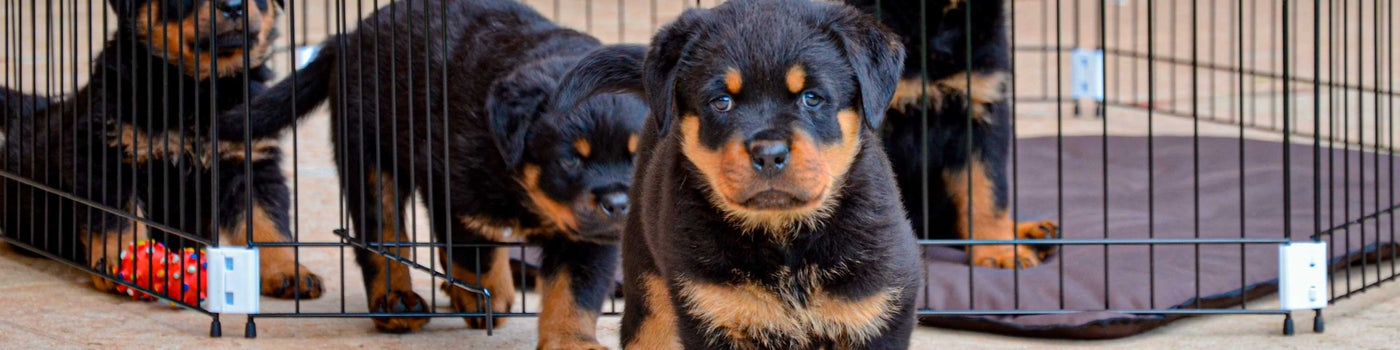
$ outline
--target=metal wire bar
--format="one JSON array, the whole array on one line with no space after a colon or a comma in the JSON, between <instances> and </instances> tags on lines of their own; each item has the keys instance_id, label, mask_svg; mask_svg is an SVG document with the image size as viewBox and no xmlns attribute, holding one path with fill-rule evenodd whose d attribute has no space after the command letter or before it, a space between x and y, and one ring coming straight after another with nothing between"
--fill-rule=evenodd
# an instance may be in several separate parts
<instances>
[{"instance_id":1,"label":"metal wire bar","mask_svg":"<svg viewBox=\"0 0 1400 350\"><path fill-rule=\"evenodd\" d=\"M1147 229L1149 238L1155 238L1156 209L1155 204L1155 175L1154 118L1156 85L1154 79L1155 65L1155 49L1154 40L1155 36L1154 5L1153 0L1147 0L1147 50L1148 54L1147 69L1148 99L1149 107L1147 111L1147 155L1148 193L1147 197L1148 215ZM1149 245L1148 262L1148 278L1149 304L1151 308L1156 308L1156 249L1156 245Z\"/></svg>"},{"instance_id":2,"label":"metal wire bar","mask_svg":"<svg viewBox=\"0 0 1400 350\"><path fill-rule=\"evenodd\" d=\"M212 245L212 241L203 238L195 234L191 234L138 216L124 210L109 207L44 184L22 176L6 171L0 170L0 176L10 180L62 198L75 201L90 208L96 209L160 230L173 234L185 239Z\"/></svg>"},{"instance_id":3,"label":"metal wire bar","mask_svg":"<svg viewBox=\"0 0 1400 350\"><path fill-rule=\"evenodd\" d=\"M486 297L489 305L490 292L484 288L457 279L449 275L420 264L410 259L380 249L376 249L370 245L361 243L353 239L348 239L349 243L358 248L373 252L386 259L423 271L441 278L445 281L457 286ZM350 238L347 230L336 230L335 234L343 237Z\"/></svg>"}]
</instances>

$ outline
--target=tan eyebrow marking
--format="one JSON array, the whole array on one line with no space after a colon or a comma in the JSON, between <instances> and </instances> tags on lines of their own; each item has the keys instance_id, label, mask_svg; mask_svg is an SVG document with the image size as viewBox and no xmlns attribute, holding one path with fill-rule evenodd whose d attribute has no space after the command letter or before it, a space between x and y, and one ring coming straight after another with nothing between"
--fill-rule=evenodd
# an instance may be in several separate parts
<instances>
[{"instance_id":1,"label":"tan eyebrow marking","mask_svg":"<svg viewBox=\"0 0 1400 350\"><path fill-rule=\"evenodd\" d=\"M727 89L731 94L737 94L741 91L743 83L742 77L739 71L735 68L729 68L726 73L724 81Z\"/></svg>"},{"instance_id":2,"label":"tan eyebrow marking","mask_svg":"<svg viewBox=\"0 0 1400 350\"><path fill-rule=\"evenodd\" d=\"M790 92L795 94L801 91L805 88L806 78L805 70L800 63L792 66L786 76L786 83Z\"/></svg>"},{"instance_id":3,"label":"tan eyebrow marking","mask_svg":"<svg viewBox=\"0 0 1400 350\"><path fill-rule=\"evenodd\" d=\"M588 157L591 153L591 145L586 139L582 138L577 138L574 142L574 146L582 157Z\"/></svg>"}]
</instances>

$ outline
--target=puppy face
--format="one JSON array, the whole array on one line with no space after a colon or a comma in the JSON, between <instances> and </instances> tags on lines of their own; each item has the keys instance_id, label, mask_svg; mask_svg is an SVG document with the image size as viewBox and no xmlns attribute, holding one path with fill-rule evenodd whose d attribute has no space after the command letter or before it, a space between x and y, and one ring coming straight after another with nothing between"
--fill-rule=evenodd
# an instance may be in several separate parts
<instances>
[{"instance_id":1,"label":"puppy face","mask_svg":"<svg viewBox=\"0 0 1400 350\"><path fill-rule=\"evenodd\" d=\"M520 178L531 206L543 217L561 231L575 235L577 239L596 242L613 242L618 238L624 220L629 210L628 194L641 124L647 113L645 105L636 97L620 95L599 95L568 111L549 113L533 126L527 138Z\"/></svg>"},{"instance_id":2,"label":"puppy face","mask_svg":"<svg viewBox=\"0 0 1400 350\"><path fill-rule=\"evenodd\" d=\"M613 243L620 237L621 227L629 210L628 196L641 125L649 110L637 96L624 94L604 94L588 97L568 107L556 106L550 103L557 95L573 93L559 84L558 77L568 74L576 67L576 59L547 59L521 67L494 83L487 99L490 127L493 140L507 168L514 172L524 194L525 206L532 209L552 231L564 232L573 239L601 243Z\"/></svg>"},{"instance_id":3,"label":"puppy face","mask_svg":"<svg viewBox=\"0 0 1400 350\"><path fill-rule=\"evenodd\" d=\"M679 131L683 155L707 181L711 202L746 228L784 229L794 223L812 223L825 217L835 195L859 148L861 121L856 104L854 76L842 59L837 44L813 31L794 31L782 36L795 40L758 39L753 36L727 36L715 42L759 48L758 43L786 43L787 47L768 52L740 50L709 57L678 78Z\"/></svg>"},{"instance_id":4,"label":"puppy face","mask_svg":"<svg viewBox=\"0 0 1400 350\"><path fill-rule=\"evenodd\" d=\"M279 1L269 0L108 0L130 28L134 29L139 41L156 55L165 59L170 65L182 65L184 74L202 80L213 76L224 77L242 73L244 69L261 66L271 54L270 48L277 35L276 20L281 11ZM244 55L248 56L248 67L244 63Z\"/></svg>"},{"instance_id":5,"label":"puppy face","mask_svg":"<svg viewBox=\"0 0 1400 350\"><path fill-rule=\"evenodd\" d=\"M839 197L843 180L860 154L863 133L878 128L895 90L905 54L897 37L872 18L844 5L796 0L730 1L712 9L691 9L658 32L648 48L620 44L591 53L561 82L567 92L555 105L568 106L595 92L622 91L645 95L660 135L679 143L685 162L704 184L710 202L743 229L763 229L780 235L799 225L815 225L825 218ZM671 156L658 153L643 158Z\"/></svg>"},{"instance_id":6,"label":"puppy face","mask_svg":"<svg viewBox=\"0 0 1400 350\"><path fill-rule=\"evenodd\" d=\"M704 180L712 203L743 229L761 229L781 233L800 225L813 226L826 218L838 198L843 180L857 156L863 141L861 128L876 125L883 112L880 108L866 108L862 101L876 101L881 108L887 100L902 59L902 50L894 38L872 21L842 6L791 1L772 1L720 7L697 26L699 33L689 41L688 56L679 60L673 74L675 121L671 131L680 141L683 156ZM793 13L798 15L776 21L762 13Z\"/></svg>"}]
</instances>

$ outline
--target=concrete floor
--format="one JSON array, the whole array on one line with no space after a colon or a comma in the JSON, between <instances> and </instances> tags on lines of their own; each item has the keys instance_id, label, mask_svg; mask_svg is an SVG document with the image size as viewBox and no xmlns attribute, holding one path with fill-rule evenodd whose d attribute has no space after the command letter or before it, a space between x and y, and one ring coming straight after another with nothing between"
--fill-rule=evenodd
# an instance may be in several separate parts
<instances>
[{"instance_id":1,"label":"concrete floor","mask_svg":"<svg viewBox=\"0 0 1400 350\"><path fill-rule=\"evenodd\" d=\"M224 338L209 339L210 318L201 314L156 303L130 301L124 297L93 292L85 275L52 261L23 257L0 247L0 349L54 348L302 348L448 348L525 349L534 347L534 318L511 319L490 337L484 331L468 329L458 318L436 318L420 333L404 335L377 334L367 319L257 319L258 339L242 338L245 317L230 314L222 318ZM1298 335L1280 336L1281 318L1274 316L1214 316L1190 318L1132 338L1104 341L1069 341L1029 339L920 327L914 334L913 349L954 348L999 349L1024 348L1123 348L1146 349L1218 348L1259 349L1315 349L1322 348L1377 349L1393 348L1400 343L1400 323L1394 320L1400 309L1400 287L1386 285L1326 308L1327 332L1319 334L1310 331L1312 312L1297 312ZM605 345L616 347L619 318L613 316L600 319L599 336ZM287 307L287 302L264 299L264 309ZM1272 297L1267 297L1250 307L1277 307ZM339 294L337 284L326 292Z\"/></svg>"}]
</instances>

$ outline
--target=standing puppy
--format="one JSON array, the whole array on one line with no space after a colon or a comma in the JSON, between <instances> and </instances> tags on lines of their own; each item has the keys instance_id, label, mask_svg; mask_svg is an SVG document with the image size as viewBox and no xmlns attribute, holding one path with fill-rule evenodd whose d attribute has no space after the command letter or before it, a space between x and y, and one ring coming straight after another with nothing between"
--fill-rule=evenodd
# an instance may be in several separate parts
<instances>
[{"instance_id":1,"label":"standing puppy","mask_svg":"<svg viewBox=\"0 0 1400 350\"><path fill-rule=\"evenodd\" d=\"M900 202L889 165L873 129L879 125L895 89L904 53L898 39L870 17L843 5L792 0L732 1L712 9L690 9L654 37L648 53L635 48L618 48L592 54L564 83L567 91L643 90L653 112L643 131L633 197L638 199L623 238L624 287L627 305L621 331L624 346L640 349L677 348L703 349L906 348L912 330L919 261L914 238Z\"/></svg>"},{"instance_id":2,"label":"standing puppy","mask_svg":"<svg viewBox=\"0 0 1400 350\"><path fill-rule=\"evenodd\" d=\"M1007 165L1011 134L1011 118L1007 86L1011 78L1010 52L1005 21L1004 0L979 1L953 0L846 0L850 4L878 17L901 37L911 56L906 62L881 135L916 232L923 238L998 240L1054 238L1059 226L1053 221L1014 222L1009 210ZM979 266L1005 268L1037 266L1054 248L1026 245L976 245L969 248L970 263ZM928 200L927 207L923 200L926 191ZM927 129L922 125L926 113Z\"/></svg>"},{"instance_id":3,"label":"standing puppy","mask_svg":"<svg viewBox=\"0 0 1400 350\"><path fill-rule=\"evenodd\" d=\"M333 39L295 79L286 79L250 103L252 120L244 120L241 107L222 117L221 136L234 140L269 137L328 98L331 102L333 143L343 192L356 238L368 247L354 251L364 277L369 311L379 313L423 313L431 306L412 289L408 266L392 259L409 257L410 249L389 244L413 241L405 225L412 218L406 208L415 194L427 204L434 240L447 246L437 255L453 279L489 289L491 300L447 282L442 284L456 313L509 312L515 295L506 247L479 247L520 238L542 247L543 258L538 286L543 298L539 322L539 348L601 348L595 337L596 320L613 284L618 258L617 240L628 212L628 196L638 135L648 109L638 97L622 94L597 95L568 109L553 109L549 103L560 90L559 81L583 56L603 46L589 35L558 26L523 4L504 0L418 0L395 2L367 17L354 32ZM421 328L427 318L395 315L372 320L381 332L410 332ZM483 317L467 318L470 327L487 327Z\"/></svg>"}]
</instances>

